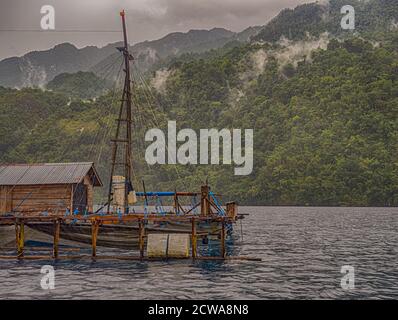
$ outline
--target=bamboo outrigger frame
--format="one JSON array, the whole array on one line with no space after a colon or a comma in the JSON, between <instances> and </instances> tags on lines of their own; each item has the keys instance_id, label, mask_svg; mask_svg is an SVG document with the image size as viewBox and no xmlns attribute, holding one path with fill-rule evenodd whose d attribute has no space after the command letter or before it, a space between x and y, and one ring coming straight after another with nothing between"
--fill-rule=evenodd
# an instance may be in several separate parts
<instances>
[{"instance_id":1,"label":"bamboo outrigger frame","mask_svg":"<svg viewBox=\"0 0 398 320\"><path fill-rule=\"evenodd\" d=\"M71 214L62 216L58 215L33 215L28 212L22 212L7 216L0 216L0 226L15 226L15 248L5 248L9 251L16 251L16 255L0 255L0 259L39 260L50 260L82 259L103 260L107 259L114 260L137 260L141 261L150 260L179 259L206 260L238 260L261 261L261 259L241 256L235 257L226 255L226 240L227 236L226 225L235 223L239 219L243 218L244 214L238 214L236 203L230 202L226 204L226 210L223 215L219 215L220 207L211 199L209 186L205 185L201 189L201 193L189 192L163 192L162 196L173 197L174 202L173 207L175 211L162 215L151 213L131 213L120 216L112 214L102 215L98 214L82 215ZM145 256L145 241L149 233L146 226L150 223L163 223L185 223L191 225L190 229L181 233L190 234L191 252L189 257L164 257L158 258ZM132 223L138 223L138 247L139 255L128 256L124 255L99 256L97 252L97 241L101 226L128 225ZM81 223L91 225L91 255L60 255L61 225L78 224ZM25 248L25 227L37 223L48 223L53 229L52 255L25 255L25 251L48 251L48 248ZM208 236L210 232L198 231L197 226L200 222L215 223L221 226L219 233L220 245L220 256L199 256L198 251L197 238L204 236ZM197 196L201 196L200 201L189 210L185 210L179 201L179 197ZM62 250L66 252L81 251L79 247L63 247ZM192 214L193 209L200 206L200 214ZM180 208L184 211L182 215L176 214ZM148 195L140 194L141 198ZM155 193L148 193L149 197Z\"/></svg>"},{"instance_id":2,"label":"bamboo outrigger frame","mask_svg":"<svg viewBox=\"0 0 398 320\"><path fill-rule=\"evenodd\" d=\"M137 260L141 261L150 260L180 259L207 260L238 260L261 261L261 259L243 256L239 256L235 257L226 255L226 224L234 222L232 217L219 217L181 216L164 217L160 216L154 216L146 217L142 214L135 214L133 215L127 215L120 218L113 216L96 216L92 217L78 216L68 216L64 217L48 216L30 216L10 217L8 216L0 217L0 226L9 225L15 225L16 255L4 255L0 256L0 260L5 259L48 260L52 259L56 260L79 259L106 260ZM191 242L191 256L187 258L157 258L145 256L145 239L147 236L145 228L145 224L150 221L155 222L190 222L192 227L190 232ZM116 255L110 256L99 256L97 253L97 239L100 226L106 224L119 224L134 221L138 222L139 228L139 256ZM60 250L59 245L61 230L61 224L76 222L74 221L91 223L91 255L60 255ZM34 222L49 222L53 223L54 233L51 255L25 255L25 225ZM196 230L196 224L203 221L220 223L222 227L220 240L221 244L220 256L199 256L197 248L197 238L199 235ZM67 252L74 251L79 251L79 248L64 248ZM45 248L35 248L31 251L45 251Z\"/></svg>"}]
</instances>

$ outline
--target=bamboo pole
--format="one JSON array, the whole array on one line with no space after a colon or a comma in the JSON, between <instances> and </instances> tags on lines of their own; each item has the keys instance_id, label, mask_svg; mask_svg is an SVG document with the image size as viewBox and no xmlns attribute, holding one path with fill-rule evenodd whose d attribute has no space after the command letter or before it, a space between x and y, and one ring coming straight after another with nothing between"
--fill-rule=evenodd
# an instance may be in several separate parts
<instances>
[{"instance_id":1,"label":"bamboo pole","mask_svg":"<svg viewBox=\"0 0 398 320\"><path fill-rule=\"evenodd\" d=\"M178 200L177 193L175 190L174 199L174 210L176 215L178 215L179 205Z\"/></svg>"},{"instance_id":2,"label":"bamboo pole","mask_svg":"<svg viewBox=\"0 0 398 320\"><path fill-rule=\"evenodd\" d=\"M196 260L209 260L232 261L262 261L261 258L242 256L235 256L237 257L229 256L224 258L215 256L201 256L196 258ZM138 255L138 257L134 256L99 256L95 259L102 260L131 260L135 261L142 260ZM67 256L60 256L59 259L62 260L79 260L92 259L91 255L75 255L73 256L69 255ZM29 255L19 258L25 260L49 260L53 257L50 255L40 255L34 256ZM164 261L164 258L158 258L154 257L152 258L144 258L144 262L145 261ZM10 260L15 259L15 256L0 256L0 260ZM185 260L190 258L182 257L176 257L172 260Z\"/></svg>"},{"instance_id":3,"label":"bamboo pole","mask_svg":"<svg viewBox=\"0 0 398 320\"><path fill-rule=\"evenodd\" d=\"M196 225L195 218L192 218L192 230L191 234L192 250L192 258L195 259L196 259L197 255L197 240L196 229Z\"/></svg>"},{"instance_id":4,"label":"bamboo pole","mask_svg":"<svg viewBox=\"0 0 398 320\"><path fill-rule=\"evenodd\" d=\"M18 258L21 257L23 257L24 253L24 244L25 240L24 229L24 223L18 219L15 224L16 237L17 251Z\"/></svg>"},{"instance_id":5,"label":"bamboo pole","mask_svg":"<svg viewBox=\"0 0 398 320\"><path fill-rule=\"evenodd\" d=\"M224 258L225 258L226 253L225 246L225 220L223 217L221 224L222 224L221 235L221 257Z\"/></svg>"},{"instance_id":6,"label":"bamboo pole","mask_svg":"<svg viewBox=\"0 0 398 320\"><path fill-rule=\"evenodd\" d=\"M93 219L92 226L92 257L95 258L96 256L97 240L98 230L99 226L98 221L94 220Z\"/></svg>"},{"instance_id":7,"label":"bamboo pole","mask_svg":"<svg viewBox=\"0 0 398 320\"><path fill-rule=\"evenodd\" d=\"M54 249L52 248L40 247L26 247L28 248L24 248L24 252L40 252L49 251L53 252ZM84 248L83 250L80 248L63 248L63 251L73 252L77 252L84 251ZM1 252L10 251L15 251L15 247L1 247L0 250Z\"/></svg>"},{"instance_id":8,"label":"bamboo pole","mask_svg":"<svg viewBox=\"0 0 398 320\"><path fill-rule=\"evenodd\" d=\"M20 244L19 235L19 226L16 220L15 223L15 236L16 244L15 242L16 246L17 252L19 251L19 242Z\"/></svg>"},{"instance_id":9,"label":"bamboo pole","mask_svg":"<svg viewBox=\"0 0 398 320\"><path fill-rule=\"evenodd\" d=\"M60 230L60 221L59 219L55 219L54 222L54 231L53 250L53 257L56 259L58 259L59 255L59 248Z\"/></svg>"},{"instance_id":10,"label":"bamboo pole","mask_svg":"<svg viewBox=\"0 0 398 320\"><path fill-rule=\"evenodd\" d=\"M179 222L185 222L189 223L194 215L178 216L172 215L163 217L154 215L152 216L145 217L145 213L138 213L134 214L130 214L121 218L114 215L100 216L95 216L96 221L100 223L116 224L120 224L120 222L126 222L137 221L140 219L157 222L168 222L172 221ZM69 216L58 216L57 218L62 222L68 223L72 221L85 222L92 222L94 217L91 217L79 215L74 215L73 217ZM54 216L26 216L22 218L30 223L41 222L54 222ZM221 222L223 218L227 222L234 222L234 220L228 217L221 217L209 216L205 217L199 216L194 216L197 221L217 222ZM15 225L21 218L0 217L0 225Z\"/></svg>"},{"instance_id":11,"label":"bamboo pole","mask_svg":"<svg viewBox=\"0 0 398 320\"><path fill-rule=\"evenodd\" d=\"M23 256L24 254L24 247L25 237L25 233L24 222L21 222L20 227L20 250L19 255Z\"/></svg>"},{"instance_id":12,"label":"bamboo pole","mask_svg":"<svg viewBox=\"0 0 398 320\"><path fill-rule=\"evenodd\" d=\"M143 222L140 218L139 220L139 242L140 258L143 259L144 257L144 241L145 231L144 227Z\"/></svg>"},{"instance_id":13,"label":"bamboo pole","mask_svg":"<svg viewBox=\"0 0 398 320\"><path fill-rule=\"evenodd\" d=\"M201 216L208 216L210 213L210 207L209 196L209 192L210 190L208 185L204 185L206 186L201 186Z\"/></svg>"}]
</instances>

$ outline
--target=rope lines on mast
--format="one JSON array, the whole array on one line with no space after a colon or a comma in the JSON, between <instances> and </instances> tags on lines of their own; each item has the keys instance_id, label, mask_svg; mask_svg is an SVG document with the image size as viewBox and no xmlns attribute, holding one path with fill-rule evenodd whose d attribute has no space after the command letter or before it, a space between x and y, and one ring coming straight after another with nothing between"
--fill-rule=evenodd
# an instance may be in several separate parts
<instances>
[{"instance_id":1,"label":"rope lines on mast","mask_svg":"<svg viewBox=\"0 0 398 320\"><path fill-rule=\"evenodd\" d=\"M124 66L125 78L122 97L120 106L119 115L117 122L117 126L112 148L112 161L108 193L107 212L110 213L110 207L113 196L113 177L116 167L118 166L117 159L120 142L122 145L122 150L123 161L119 164L124 166L124 210L125 214L129 214L129 197L131 192L134 192L134 188L132 184L132 154L131 147L132 138L131 134L132 124L132 98L131 85L130 62L133 58L129 51L129 48L127 36L127 31L124 10L120 14L122 20L123 34L123 47L116 48L123 54L124 60ZM123 122L125 126L125 132L121 132L121 125ZM125 133L125 138L120 136Z\"/></svg>"},{"instance_id":2,"label":"rope lines on mast","mask_svg":"<svg viewBox=\"0 0 398 320\"><path fill-rule=\"evenodd\" d=\"M149 118L148 119L155 127L159 128L160 124L160 123L152 106L151 100L155 102L161 110L164 109L159 101L154 95L151 88L138 68L138 67L133 65L135 68L138 78L139 79L143 89L143 93L146 100L147 106L149 110L153 117L153 119ZM181 182L184 188L187 188L186 184L182 178L179 170L178 169L177 165L172 166L176 173L179 181ZM167 142L165 146L166 151L168 151L168 147Z\"/></svg>"}]
</instances>

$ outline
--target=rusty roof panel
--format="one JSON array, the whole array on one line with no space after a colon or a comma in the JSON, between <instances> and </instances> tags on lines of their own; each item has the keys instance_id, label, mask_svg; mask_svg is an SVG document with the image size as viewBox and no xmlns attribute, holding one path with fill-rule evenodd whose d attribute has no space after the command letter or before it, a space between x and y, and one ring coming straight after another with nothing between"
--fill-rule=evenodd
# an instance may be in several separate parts
<instances>
[{"instance_id":1,"label":"rusty roof panel","mask_svg":"<svg viewBox=\"0 0 398 320\"><path fill-rule=\"evenodd\" d=\"M79 163L57 163L35 164L22 164L0 165L0 185L26 185L49 184L71 184L80 183L85 176L92 170L94 177L94 185L101 186L102 184L94 167L92 162L83 162Z\"/></svg>"}]
</instances>

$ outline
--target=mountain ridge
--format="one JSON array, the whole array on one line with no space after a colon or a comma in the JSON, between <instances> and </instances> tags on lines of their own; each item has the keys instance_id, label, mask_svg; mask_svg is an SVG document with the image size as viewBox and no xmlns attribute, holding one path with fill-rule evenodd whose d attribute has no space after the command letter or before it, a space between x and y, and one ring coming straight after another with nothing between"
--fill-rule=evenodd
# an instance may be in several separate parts
<instances>
[{"instance_id":1,"label":"mountain ridge","mask_svg":"<svg viewBox=\"0 0 398 320\"><path fill-rule=\"evenodd\" d=\"M71 43L65 42L46 50L37 50L29 52L22 56L6 58L0 61L0 86L17 88L38 86L43 87L56 76L62 73L74 73L80 71L95 71L103 66L112 55L117 54L116 47L121 45L122 42L116 42L108 44L102 47L93 46L89 46L78 48ZM250 35L257 31L254 29L245 29L243 33L236 33L223 28L213 28L209 30L203 29L193 29L186 32L173 32L159 39L153 40L148 40L134 44L130 46L132 52L138 62L138 66L144 71L157 61L168 56L181 54L189 52L200 52L211 49L220 47L229 41L236 39L240 41L247 41Z\"/></svg>"},{"instance_id":2,"label":"mountain ridge","mask_svg":"<svg viewBox=\"0 0 398 320\"><path fill-rule=\"evenodd\" d=\"M334 37L348 37L353 34L365 36L370 33L370 38L378 40L377 33L390 28L398 29L398 8L396 0L331 0L301 4L292 9L288 8L282 10L278 15L262 26L251 26L239 32L233 32L224 28L200 29L193 29L186 32L172 32L159 39L142 41L129 46L136 60L136 67L142 71L146 71L164 59L175 57L187 53L201 53L213 49L218 49L229 43L262 42L276 43L282 39L297 41L307 40L308 36L313 37L320 37L323 33L327 33ZM113 42L102 47L90 46L78 48L72 44L66 43L59 44L48 50L30 52L20 57L10 57L0 61L0 86L21 88L37 86L42 87L60 73L93 72L100 77L105 77L101 72L109 67L118 57L115 47L120 46L122 42ZM352 31L343 30L340 25L342 16L340 9L345 5L351 5L355 7L356 13L356 29ZM110 79L114 78L117 71L117 66L110 73Z\"/></svg>"}]
</instances>

